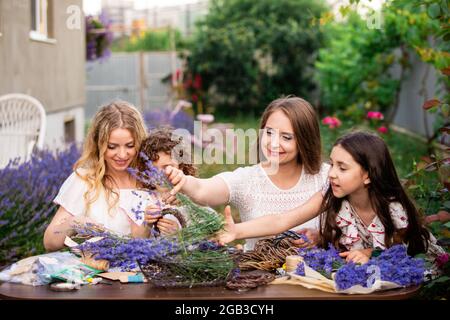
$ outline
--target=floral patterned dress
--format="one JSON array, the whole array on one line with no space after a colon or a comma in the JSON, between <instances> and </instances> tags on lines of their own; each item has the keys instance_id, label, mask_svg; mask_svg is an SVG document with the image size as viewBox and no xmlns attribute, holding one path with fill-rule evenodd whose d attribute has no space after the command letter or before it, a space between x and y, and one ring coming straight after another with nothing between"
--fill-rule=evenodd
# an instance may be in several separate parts
<instances>
[{"instance_id":1,"label":"floral patterned dress","mask_svg":"<svg viewBox=\"0 0 450 320\"><path fill-rule=\"evenodd\" d=\"M336 219L337 226L342 230L342 235L339 242L349 250L364 249L369 248L386 250L384 238L385 238L385 231L382 223L377 215L370 224L366 225L361 219L347 200L344 200ZM396 229L405 229L408 225L408 219L407 214L401 204L397 202L392 202L389 207L392 220ZM431 233L429 247L427 254L435 257L438 255L445 253L445 250L436 244L436 240Z\"/></svg>"}]
</instances>

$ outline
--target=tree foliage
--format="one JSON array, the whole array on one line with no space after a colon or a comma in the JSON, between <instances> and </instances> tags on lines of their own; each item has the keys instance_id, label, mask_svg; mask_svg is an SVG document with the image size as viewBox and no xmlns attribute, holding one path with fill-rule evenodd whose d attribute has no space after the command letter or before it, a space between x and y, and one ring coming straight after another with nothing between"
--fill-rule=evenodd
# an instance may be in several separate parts
<instances>
[{"instance_id":1,"label":"tree foliage","mask_svg":"<svg viewBox=\"0 0 450 320\"><path fill-rule=\"evenodd\" d=\"M320 50L318 60L316 64L316 76L321 92L321 101L325 109L330 113L347 109L354 114L362 110L362 115L369 109L383 111L396 108L401 81L407 76L408 68L413 55L417 55L423 62L432 63L436 68L441 68L448 64L448 58L440 48L443 44L438 41L431 41L429 36L439 31L439 23L430 18L427 14L426 9L410 1L399 0L388 2L384 5L380 15L380 27L371 26L368 21L355 13L351 7L345 9L347 13L344 21L327 23L324 27L326 38L326 45ZM400 72L392 72L395 66ZM368 17L375 15L372 11Z\"/></svg>"},{"instance_id":2,"label":"tree foliage","mask_svg":"<svg viewBox=\"0 0 450 320\"><path fill-rule=\"evenodd\" d=\"M175 29L167 28L154 30L149 29L143 32L138 36L133 34L131 37L124 37L116 41L112 49L117 52L123 51L127 52L144 51L163 51L178 50L184 47L184 40L180 31Z\"/></svg>"},{"instance_id":3,"label":"tree foliage","mask_svg":"<svg viewBox=\"0 0 450 320\"><path fill-rule=\"evenodd\" d=\"M318 17L326 10L323 1L311 0L216 0L211 2L209 13L198 25L197 31L190 43L187 67L189 72L201 75L209 100L209 104L216 108L216 112L224 114L233 114L240 112L260 111L272 100L282 95L294 94L310 99L315 88L312 69L318 48L321 46L322 36L318 26L312 23L313 19Z\"/></svg>"}]
</instances>

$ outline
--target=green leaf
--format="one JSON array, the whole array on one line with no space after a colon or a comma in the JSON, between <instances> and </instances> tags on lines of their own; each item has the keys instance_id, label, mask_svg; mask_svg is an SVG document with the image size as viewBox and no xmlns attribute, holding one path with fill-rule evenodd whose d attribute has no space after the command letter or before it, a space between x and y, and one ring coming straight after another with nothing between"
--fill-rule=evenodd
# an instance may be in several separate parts
<instances>
[{"instance_id":1,"label":"green leaf","mask_svg":"<svg viewBox=\"0 0 450 320\"><path fill-rule=\"evenodd\" d=\"M450 209L450 201L446 201L445 203L444 201L444 208L449 209Z\"/></svg>"},{"instance_id":2,"label":"green leaf","mask_svg":"<svg viewBox=\"0 0 450 320\"><path fill-rule=\"evenodd\" d=\"M438 18L441 14L441 8L439 4L437 3L433 3L428 7L427 12L430 18L434 19Z\"/></svg>"},{"instance_id":3,"label":"green leaf","mask_svg":"<svg viewBox=\"0 0 450 320\"><path fill-rule=\"evenodd\" d=\"M435 283L441 283L446 282L450 280L450 277L446 276L442 276L438 278L433 281Z\"/></svg>"},{"instance_id":4,"label":"green leaf","mask_svg":"<svg viewBox=\"0 0 450 320\"><path fill-rule=\"evenodd\" d=\"M448 118L450 115L450 108L449 104L444 104L441 107L441 111L443 116L445 117L443 118Z\"/></svg>"},{"instance_id":5,"label":"green leaf","mask_svg":"<svg viewBox=\"0 0 450 320\"><path fill-rule=\"evenodd\" d=\"M450 32L446 31L444 37L442 38L446 41L450 41Z\"/></svg>"},{"instance_id":6,"label":"green leaf","mask_svg":"<svg viewBox=\"0 0 450 320\"><path fill-rule=\"evenodd\" d=\"M443 14L448 16L450 13L449 5L447 0L441 0L441 10Z\"/></svg>"},{"instance_id":7,"label":"green leaf","mask_svg":"<svg viewBox=\"0 0 450 320\"><path fill-rule=\"evenodd\" d=\"M426 259L426 254L422 253L415 255L414 258Z\"/></svg>"},{"instance_id":8,"label":"green leaf","mask_svg":"<svg viewBox=\"0 0 450 320\"><path fill-rule=\"evenodd\" d=\"M449 221L443 225L445 226L445 227L450 229L450 221Z\"/></svg>"}]
</instances>

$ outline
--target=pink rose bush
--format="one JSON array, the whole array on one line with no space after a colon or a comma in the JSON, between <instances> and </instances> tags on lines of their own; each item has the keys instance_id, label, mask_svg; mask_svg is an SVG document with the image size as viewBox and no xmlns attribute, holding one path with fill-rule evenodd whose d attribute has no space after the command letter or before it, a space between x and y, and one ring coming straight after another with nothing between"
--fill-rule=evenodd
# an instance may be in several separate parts
<instances>
[{"instance_id":1,"label":"pink rose bush","mask_svg":"<svg viewBox=\"0 0 450 320\"><path fill-rule=\"evenodd\" d=\"M341 126L342 123L341 122L338 118L329 116L328 116L323 119L322 120L322 124L326 125L331 129L333 129Z\"/></svg>"}]
</instances>

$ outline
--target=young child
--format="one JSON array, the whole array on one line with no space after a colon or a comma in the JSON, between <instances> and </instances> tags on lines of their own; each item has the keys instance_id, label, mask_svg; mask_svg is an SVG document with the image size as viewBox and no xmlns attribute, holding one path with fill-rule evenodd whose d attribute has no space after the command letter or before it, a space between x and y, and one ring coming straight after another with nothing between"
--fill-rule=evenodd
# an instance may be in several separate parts
<instances>
[{"instance_id":1,"label":"young child","mask_svg":"<svg viewBox=\"0 0 450 320\"><path fill-rule=\"evenodd\" d=\"M144 223L148 228L155 227L161 234L166 235L172 234L185 224L186 220L183 214L183 209L175 206L164 204L167 203L174 203L174 197L170 195L168 191L157 186L149 185L141 185L145 189L150 189L154 191L151 197L145 192L139 192L139 196L144 200L145 213L142 217L138 217L133 213L129 216L136 224L140 225ZM192 164L184 163L180 163L174 158L183 159L186 151L180 144L182 140L176 139L172 136L173 131L169 128L160 128L152 131L149 136L141 143L140 153L144 153L156 168L163 170L168 166L174 167L180 169L186 175L196 175L196 169ZM136 167L138 171L142 172L147 169L145 161L143 157L139 156ZM162 209L173 209L177 210L181 213L176 217L172 214L168 214L162 215ZM173 157L173 152L180 153ZM127 210L127 212L134 212L136 208L133 210Z\"/></svg>"},{"instance_id":2,"label":"young child","mask_svg":"<svg viewBox=\"0 0 450 320\"><path fill-rule=\"evenodd\" d=\"M346 135L337 140L330 155L329 185L305 204L284 214L268 216L235 225L227 207L225 211L227 221L226 232L219 236L219 242L226 243L237 239L277 234L304 222L320 214L320 229L321 247L327 247L329 242L341 250L340 256L356 263L366 263L370 258L374 250L387 248L397 243L405 243L408 247L408 254L413 256L419 253L426 253L434 257L446 252L436 244L435 239L422 225L416 208L403 190L387 147L383 140L374 134L363 132L355 132Z\"/></svg>"}]
</instances>

